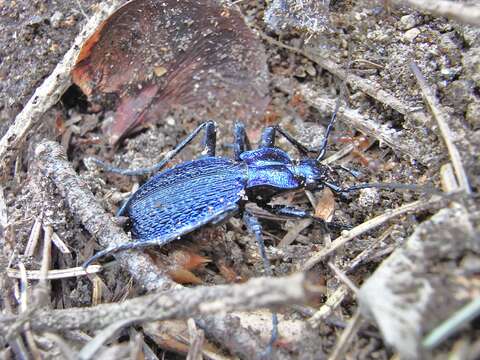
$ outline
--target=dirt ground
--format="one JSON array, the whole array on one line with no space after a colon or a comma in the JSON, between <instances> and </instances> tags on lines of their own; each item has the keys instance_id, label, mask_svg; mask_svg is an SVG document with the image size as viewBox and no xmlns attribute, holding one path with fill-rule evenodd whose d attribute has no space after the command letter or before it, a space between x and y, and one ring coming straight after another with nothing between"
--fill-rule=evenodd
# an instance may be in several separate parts
<instances>
[{"instance_id":1,"label":"dirt ground","mask_svg":"<svg viewBox=\"0 0 480 360\"><path fill-rule=\"evenodd\" d=\"M435 187L442 193L394 189L367 189L332 198L326 191L311 195L302 190L275 198L275 203L311 209L312 199L318 212L333 205L335 226L325 227L310 220L290 220L253 209L260 219L274 276L285 276L305 267L310 258L348 235L345 231L412 203L412 211L405 211L353 238L308 267L311 285L322 289L322 295L302 305L280 304L280 337L275 346L274 358L337 359L479 358L480 350L478 319L467 322L442 344L426 348L421 339L467 304L480 297L480 223L478 195L480 184L480 28L417 11L392 1L336 0L325 6L325 29L315 34L296 29L272 30L264 21L265 3L245 0L237 3L251 27L260 32L268 59L270 103L264 116L244 120L252 144L258 143L262 128L276 122L306 145L319 147L337 97L343 101L331 140L327 158L362 173L358 180L342 172L338 180L345 187L357 182L407 184ZM110 146L105 130L113 115L112 109L91 104L76 86L71 86L58 103L44 114L0 176L6 212L1 210L2 317L22 312L26 322L30 313L20 303L20 282L5 269L40 270L44 258L40 244L29 253L36 222L44 230L49 226L70 251L66 253L53 246L50 261L52 270L78 267L101 247L64 199L64 193L36 166L35 148L43 139L56 140L65 150L68 160L101 206L113 215L134 188L147 180L145 176L127 177L105 173L85 160L94 156L126 169L154 165L198 124L191 112L172 113L122 141L117 147ZM0 136L5 134L36 89L60 61L87 20L99 8L98 1L0 0ZM202 229L163 247L145 249L151 259L185 287L239 283L266 274L254 240L237 217L219 226ZM48 309L90 308L101 303L113 303L143 295L146 291L111 255L100 260L104 271L92 275L52 280L49 286ZM186 325L170 321L131 326L105 341L101 357L182 359L191 348ZM45 358L65 358L65 351L76 355L101 330L88 328L54 334L60 341L44 332L19 332L18 339L1 330L2 356L15 358L23 354ZM445 137L422 98L422 93L410 66L415 61L434 93L460 155L472 191L459 190L445 166L452 161L445 145ZM243 351L235 349L205 327L204 359L248 358ZM271 320L267 311L238 314L240 325L267 342ZM218 119L218 154L231 157L232 121ZM183 150L176 163L194 158L201 148L196 144ZM277 143L295 158L299 156L285 140ZM188 261L199 263L187 270ZM347 73L345 82L338 72Z\"/></svg>"}]
</instances>

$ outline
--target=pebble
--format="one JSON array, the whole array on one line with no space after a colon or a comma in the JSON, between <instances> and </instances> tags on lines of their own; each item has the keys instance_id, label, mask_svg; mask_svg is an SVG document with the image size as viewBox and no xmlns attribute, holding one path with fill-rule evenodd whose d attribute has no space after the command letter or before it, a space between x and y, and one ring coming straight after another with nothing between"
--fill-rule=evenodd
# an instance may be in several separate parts
<instances>
[{"instance_id":1,"label":"pebble","mask_svg":"<svg viewBox=\"0 0 480 360\"><path fill-rule=\"evenodd\" d=\"M420 24L420 17L414 14L410 14L404 16L400 18L400 20L398 24L398 28L401 30L407 30L411 29Z\"/></svg>"},{"instance_id":2,"label":"pebble","mask_svg":"<svg viewBox=\"0 0 480 360\"><path fill-rule=\"evenodd\" d=\"M52 15L50 19L50 23L52 24L53 28L58 28L61 26L61 22L63 19L63 15L61 12L57 11L55 11L53 15Z\"/></svg>"},{"instance_id":3,"label":"pebble","mask_svg":"<svg viewBox=\"0 0 480 360\"><path fill-rule=\"evenodd\" d=\"M405 41L409 42L413 42L413 40L422 32L417 28L413 28L405 32L403 36Z\"/></svg>"},{"instance_id":4,"label":"pebble","mask_svg":"<svg viewBox=\"0 0 480 360\"><path fill-rule=\"evenodd\" d=\"M366 188L368 189L364 189L360 190L360 192L358 200L358 204L362 207L370 208L379 203L380 199L380 197L378 189L374 188Z\"/></svg>"}]
</instances>

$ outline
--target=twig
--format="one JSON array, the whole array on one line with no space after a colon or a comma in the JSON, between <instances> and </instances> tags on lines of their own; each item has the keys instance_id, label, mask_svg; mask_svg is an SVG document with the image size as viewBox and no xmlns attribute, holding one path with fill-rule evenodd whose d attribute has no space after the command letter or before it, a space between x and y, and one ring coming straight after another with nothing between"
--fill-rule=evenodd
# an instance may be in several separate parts
<instances>
[{"instance_id":1,"label":"twig","mask_svg":"<svg viewBox=\"0 0 480 360\"><path fill-rule=\"evenodd\" d=\"M26 277L26 272L25 265L21 262L19 262L19 267L21 276L20 279L20 312L24 315L26 315L25 319L28 319L28 314L31 309L29 309L28 296L29 290L28 281ZM29 351L32 355L34 360L41 360L41 356L38 348L33 337L32 331L30 326L29 319L23 325L24 334L27 345L28 345ZM21 322L22 323L24 319L22 319Z\"/></svg>"},{"instance_id":2,"label":"twig","mask_svg":"<svg viewBox=\"0 0 480 360\"><path fill-rule=\"evenodd\" d=\"M64 254L69 254L71 253L69 248L68 247L58 235L54 232L53 231L52 237L52 241L55 246Z\"/></svg>"},{"instance_id":3,"label":"twig","mask_svg":"<svg viewBox=\"0 0 480 360\"><path fill-rule=\"evenodd\" d=\"M335 291L312 317L309 318L308 321L313 328L317 328L326 318L332 314L335 309L339 306L345 297L348 293L348 289L345 285L340 285Z\"/></svg>"},{"instance_id":4,"label":"twig","mask_svg":"<svg viewBox=\"0 0 480 360\"><path fill-rule=\"evenodd\" d=\"M334 251L356 237L383 224L390 219L395 218L407 213L420 211L432 206L442 204L444 199L437 196L435 196L427 200L419 200L402 206L394 210L388 210L383 214L378 216L363 223L348 231L344 231L341 236L336 239L328 246L311 256L302 267L302 270L305 271L310 269Z\"/></svg>"},{"instance_id":5,"label":"twig","mask_svg":"<svg viewBox=\"0 0 480 360\"><path fill-rule=\"evenodd\" d=\"M25 250L25 256L33 256L34 253L39 239L42 226L42 216L38 216L40 217L37 217L32 228Z\"/></svg>"},{"instance_id":6,"label":"twig","mask_svg":"<svg viewBox=\"0 0 480 360\"><path fill-rule=\"evenodd\" d=\"M355 294L357 294L359 290L357 286L350 280L346 274L342 272L339 268L334 265L333 263L329 262L328 264L329 266L334 272L337 278L342 282Z\"/></svg>"},{"instance_id":7,"label":"twig","mask_svg":"<svg viewBox=\"0 0 480 360\"><path fill-rule=\"evenodd\" d=\"M226 312L234 310L238 311L291 304L301 304L306 302L313 294L307 291L304 285L305 277L300 273L288 277L280 278L254 278L243 284L210 286L203 286L192 288L175 289L143 296L117 303L102 304L94 307L59 310L35 311L29 318L32 330L39 331L63 331L69 329L97 329L106 327L118 321L133 318L140 318L144 321L155 321L171 319L182 319L214 312ZM10 323L12 318L7 318L3 323Z\"/></svg>"},{"instance_id":8,"label":"twig","mask_svg":"<svg viewBox=\"0 0 480 360\"><path fill-rule=\"evenodd\" d=\"M442 190L446 193L450 193L459 190L459 186L455 174L453 167L451 163L447 163L447 164L442 165L440 169L440 177L442 186Z\"/></svg>"},{"instance_id":9,"label":"twig","mask_svg":"<svg viewBox=\"0 0 480 360\"><path fill-rule=\"evenodd\" d=\"M457 2L442 0L394 0L392 1L398 5L408 5L421 11L431 13L435 15L449 18L465 24L480 26L480 6L471 4L465 4Z\"/></svg>"},{"instance_id":10,"label":"twig","mask_svg":"<svg viewBox=\"0 0 480 360\"><path fill-rule=\"evenodd\" d=\"M335 348L331 355L330 354L329 360L337 360L344 359L345 352L353 338L357 333L359 329L362 324L362 319L359 311L357 310L353 316L348 323L347 327L345 328L335 346Z\"/></svg>"},{"instance_id":11,"label":"twig","mask_svg":"<svg viewBox=\"0 0 480 360\"><path fill-rule=\"evenodd\" d=\"M344 268L344 271L349 272L356 268L357 266L371 256L373 250L391 234L393 230L393 226L391 226L381 234L378 238L373 240L362 252L355 256L355 258L348 262Z\"/></svg>"},{"instance_id":12,"label":"twig","mask_svg":"<svg viewBox=\"0 0 480 360\"><path fill-rule=\"evenodd\" d=\"M23 109L16 117L14 122L0 141L0 169L4 170L8 162L8 158L14 158L19 147L27 135L29 130L40 121L43 114L51 107L59 101L61 96L71 84L71 78L70 73L75 63L83 43L96 31L101 22L107 18L117 7L119 1L115 0L100 2L99 9L84 26L82 30L75 40L73 45L65 54L63 58L57 65L53 71L36 90Z\"/></svg>"},{"instance_id":13,"label":"twig","mask_svg":"<svg viewBox=\"0 0 480 360\"><path fill-rule=\"evenodd\" d=\"M433 349L449 337L455 333L461 328L463 327L480 314L480 298L478 298L473 300L455 313L448 319L439 326L431 331L425 338L421 344L427 349Z\"/></svg>"},{"instance_id":14,"label":"twig","mask_svg":"<svg viewBox=\"0 0 480 360\"><path fill-rule=\"evenodd\" d=\"M416 64L412 61L411 68L421 89L424 99L428 106L433 116L437 122L442 135L450 155L457 177L457 179L461 187L467 194L471 194L471 190L465 170L462 163L460 154L454 143L452 134L445 117L441 109L437 99L428 85L425 78Z\"/></svg>"},{"instance_id":15,"label":"twig","mask_svg":"<svg viewBox=\"0 0 480 360\"><path fill-rule=\"evenodd\" d=\"M61 279L65 278L81 276L89 274L96 273L102 270L102 266L98 265L89 265L86 269L82 267L78 267L65 269L53 270L49 270L46 276L47 280ZM32 280L38 280L41 278L41 274L40 270L27 270L26 273L27 279ZM20 278L20 273L18 269L7 268L7 275L12 278Z\"/></svg>"},{"instance_id":16,"label":"twig","mask_svg":"<svg viewBox=\"0 0 480 360\"><path fill-rule=\"evenodd\" d=\"M133 317L116 321L105 328L101 331L90 341L83 347L77 355L78 360L89 360L93 358L98 351L102 348L104 344L123 328L134 323L142 319L138 317Z\"/></svg>"},{"instance_id":17,"label":"twig","mask_svg":"<svg viewBox=\"0 0 480 360\"><path fill-rule=\"evenodd\" d=\"M190 342L190 347L187 356L187 360L202 360L203 358L202 354L202 350L204 339L204 333L202 329L197 329L194 319L190 318L187 322L189 334Z\"/></svg>"}]
</instances>

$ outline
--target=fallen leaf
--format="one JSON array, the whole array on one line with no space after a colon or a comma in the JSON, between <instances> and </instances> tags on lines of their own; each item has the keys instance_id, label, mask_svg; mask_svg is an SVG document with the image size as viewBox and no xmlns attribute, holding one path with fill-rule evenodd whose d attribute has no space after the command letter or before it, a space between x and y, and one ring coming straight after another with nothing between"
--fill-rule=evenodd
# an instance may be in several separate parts
<instances>
[{"instance_id":1,"label":"fallen leaf","mask_svg":"<svg viewBox=\"0 0 480 360\"><path fill-rule=\"evenodd\" d=\"M333 218L335 207L335 198L333 192L327 187L323 189L315 208L315 217L323 220L326 222L330 222Z\"/></svg>"},{"instance_id":2,"label":"fallen leaf","mask_svg":"<svg viewBox=\"0 0 480 360\"><path fill-rule=\"evenodd\" d=\"M83 46L72 75L73 81L89 97L115 109L116 114L108 135L111 143L115 143L142 123L160 119L172 110L183 109L192 110L192 116L200 120L247 119L261 117L268 103L268 72L265 52L261 43L245 23L242 16L235 8L213 0L198 1L194 0L134 0L121 7L105 21Z\"/></svg>"}]
</instances>

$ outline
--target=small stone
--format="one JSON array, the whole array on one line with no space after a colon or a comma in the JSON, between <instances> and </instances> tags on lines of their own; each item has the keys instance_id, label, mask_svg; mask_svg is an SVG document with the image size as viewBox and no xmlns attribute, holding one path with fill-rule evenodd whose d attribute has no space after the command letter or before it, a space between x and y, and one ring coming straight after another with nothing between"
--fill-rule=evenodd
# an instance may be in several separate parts
<instances>
[{"instance_id":1,"label":"small stone","mask_svg":"<svg viewBox=\"0 0 480 360\"><path fill-rule=\"evenodd\" d=\"M407 30L411 29L420 24L421 19L420 18L420 17L414 14L410 14L404 16L400 18L400 20L398 24L398 28L401 30Z\"/></svg>"},{"instance_id":2,"label":"small stone","mask_svg":"<svg viewBox=\"0 0 480 360\"><path fill-rule=\"evenodd\" d=\"M413 42L413 40L422 32L417 28L412 28L404 33L403 37L405 41L409 42Z\"/></svg>"},{"instance_id":3,"label":"small stone","mask_svg":"<svg viewBox=\"0 0 480 360\"><path fill-rule=\"evenodd\" d=\"M160 77L166 74L167 73L167 69L165 67L161 66L154 66L154 72L157 77Z\"/></svg>"},{"instance_id":4,"label":"small stone","mask_svg":"<svg viewBox=\"0 0 480 360\"><path fill-rule=\"evenodd\" d=\"M378 190L379 189L371 188L366 188L368 189L364 189L360 190L360 194L358 200L359 205L362 207L368 208L372 208L375 204L378 204L380 200L380 196Z\"/></svg>"},{"instance_id":5,"label":"small stone","mask_svg":"<svg viewBox=\"0 0 480 360\"><path fill-rule=\"evenodd\" d=\"M308 64L305 66L305 70L307 74L313 77L314 76L316 76L317 72L316 73L316 69L312 64Z\"/></svg>"},{"instance_id":6,"label":"small stone","mask_svg":"<svg viewBox=\"0 0 480 360\"><path fill-rule=\"evenodd\" d=\"M63 14L61 12L57 11L56 10L52 16L51 15L50 22L53 28L58 28L61 26L61 22L63 18Z\"/></svg>"}]
</instances>

